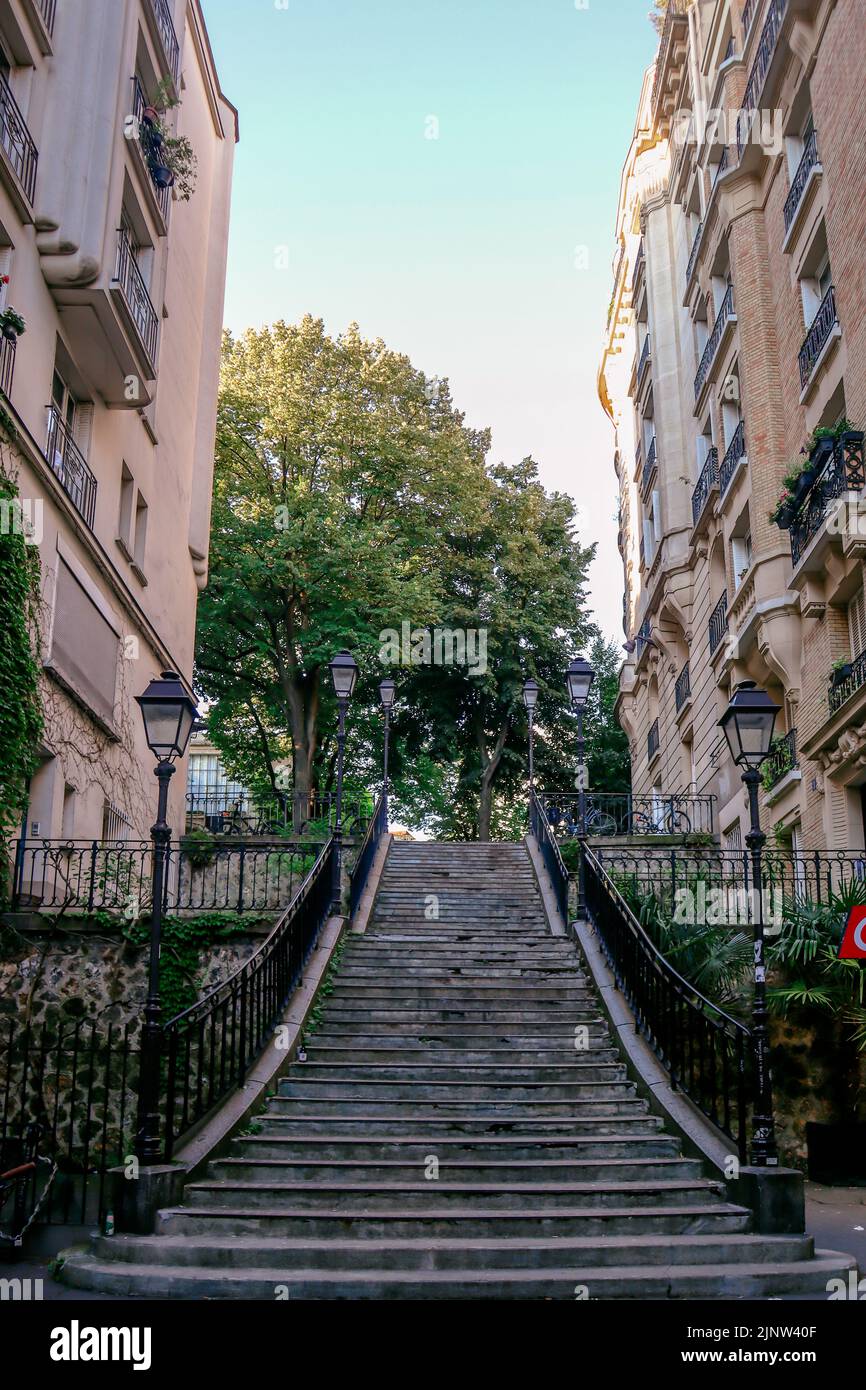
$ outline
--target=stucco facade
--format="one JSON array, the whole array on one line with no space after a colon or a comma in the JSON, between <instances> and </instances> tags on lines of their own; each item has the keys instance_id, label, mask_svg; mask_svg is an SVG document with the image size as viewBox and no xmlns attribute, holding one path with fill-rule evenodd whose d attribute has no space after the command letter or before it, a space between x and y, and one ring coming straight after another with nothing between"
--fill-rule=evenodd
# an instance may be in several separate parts
<instances>
[{"instance_id":1,"label":"stucco facade","mask_svg":"<svg viewBox=\"0 0 866 1390\"><path fill-rule=\"evenodd\" d=\"M599 379L600 397L616 428L616 468L620 480L627 650L617 709L632 744L634 790L714 794L722 845L739 848L747 825L743 789L716 724L736 683L749 678L766 687L782 708L776 725L781 741L765 771L763 823L781 842L820 850L864 847L863 785L866 780L866 606L863 598L862 431L866 417L866 278L863 273L866 114L859 96L866 51L862 4L855 0L682 0L671 5L656 63L646 76L619 200L616 280ZM811 461L792 514L771 522L787 474ZM830 670L839 659L851 665L841 678ZM815 430L836 431L836 439L815 440Z\"/></svg>"},{"instance_id":2,"label":"stucco facade","mask_svg":"<svg viewBox=\"0 0 866 1390\"><path fill-rule=\"evenodd\" d=\"M2 445L5 467L17 476L22 512L41 555L45 733L40 765L31 785L28 836L75 839L140 837L154 818L155 782L134 696L165 666L191 679L197 596L206 581L214 440L236 112L221 92L198 0L3 0L0 4L0 269L9 276L3 299L25 318L26 331L15 344L4 340L0 368L2 403L14 432ZM180 99L164 116L169 130L190 140L197 160L197 183L188 202L157 183L140 138L144 109L160 85ZM172 828L183 827L186 771L179 769L170 793Z\"/></svg>"}]
</instances>

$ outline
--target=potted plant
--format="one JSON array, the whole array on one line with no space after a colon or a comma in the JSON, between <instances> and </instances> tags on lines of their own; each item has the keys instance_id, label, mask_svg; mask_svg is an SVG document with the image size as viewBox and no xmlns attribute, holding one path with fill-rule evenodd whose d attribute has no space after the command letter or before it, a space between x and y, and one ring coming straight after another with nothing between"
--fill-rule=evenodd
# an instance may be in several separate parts
<instances>
[{"instance_id":1,"label":"potted plant","mask_svg":"<svg viewBox=\"0 0 866 1390\"><path fill-rule=\"evenodd\" d=\"M23 317L10 306L0 313L0 331L5 339L13 341L25 333L26 326Z\"/></svg>"},{"instance_id":2,"label":"potted plant","mask_svg":"<svg viewBox=\"0 0 866 1390\"><path fill-rule=\"evenodd\" d=\"M790 489L786 486L780 496L774 511L769 514L769 520L783 530L789 529L797 511L797 501Z\"/></svg>"},{"instance_id":3,"label":"potted plant","mask_svg":"<svg viewBox=\"0 0 866 1390\"><path fill-rule=\"evenodd\" d=\"M830 674L832 686L836 688L850 678L853 672L853 664L848 658L839 658L832 664Z\"/></svg>"},{"instance_id":4,"label":"potted plant","mask_svg":"<svg viewBox=\"0 0 866 1390\"><path fill-rule=\"evenodd\" d=\"M166 112L181 104L167 78L162 80L143 114L140 138L153 182L160 189L175 188L179 199L187 202L196 188L197 160L193 147L187 137L172 134L164 119Z\"/></svg>"}]
</instances>

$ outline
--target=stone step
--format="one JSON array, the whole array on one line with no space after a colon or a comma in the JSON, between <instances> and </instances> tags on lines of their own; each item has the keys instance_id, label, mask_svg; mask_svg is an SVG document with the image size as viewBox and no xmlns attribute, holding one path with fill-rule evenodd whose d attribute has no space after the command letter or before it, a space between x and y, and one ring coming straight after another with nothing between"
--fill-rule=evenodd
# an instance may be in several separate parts
<instances>
[{"instance_id":1,"label":"stone step","mask_svg":"<svg viewBox=\"0 0 866 1390\"><path fill-rule=\"evenodd\" d=\"M307 1080L294 1074L279 1083L278 1097L305 1099L312 1094L328 1100L380 1100L385 1102L404 1100L420 1105L477 1102L482 1105L540 1101L546 1104L560 1103L572 1105L599 1098L610 1099L634 1094L634 1085L626 1079L625 1069L623 1065L609 1077L553 1082L445 1080L330 1080L313 1076Z\"/></svg>"},{"instance_id":2,"label":"stone step","mask_svg":"<svg viewBox=\"0 0 866 1390\"><path fill-rule=\"evenodd\" d=\"M370 1023L368 1015L326 1012L310 1037L315 1041L331 1042L335 1045L349 1046L348 1038L358 1038L358 1047L393 1042L401 1045L416 1039L421 1045L442 1045L473 1048L491 1046L517 1047L524 1044L528 1047L574 1046L574 1030L570 1020L548 1021L546 1016L536 1016L525 1032L517 1032L508 1025L495 1021L468 1022L460 1020L437 1023L426 1016L417 1019L395 1022L396 1015L392 1015L386 1033L384 1027L374 1032L364 1032ZM588 1027L590 1041L609 1038L605 1021L596 1015L585 1018L582 1025Z\"/></svg>"},{"instance_id":3,"label":"stone step","mask_svg":"<svg viewBox=\"0 0 866 1390\"><path fill-rule=\"evenodd\" d=\"M246 1207L242 1204L217 1208L190 1205L162 1210L158 1217L157 1233L197 1238L210 1233L221 1239L249 1236L345 1238L349 1233L361 1242L371 1239L500 1238L570 1237L600 1241L619 1236L668 1237L693 1234L738 1235L750 1231L751 1215L746 1209L722 1202L662 1206L543 1209L526 1206L517 1210L479 1211L474 1207L439 1209L432 1199L429 1208L410 1211L394 1206L389 1212L356 1214L349 1218L343 1210L291 1211L285 1208Z\"/></svg>"},{"instance_id":4,"label":"stone step","mask_svg":"<svg viewBox=\"0 0 866 1390\"><path fill-rule=\"evenodd\" d=\"M433 1147L443 1163L498 1160L518 1161L522 1160L606 1159L680 1156L679 1141L674 1137L659 1132L618 1137L592 1135L580 1138L537 1135L518 1137L489 1136L470 1139L464 1136L385 1136L372 1140L353 1135L279 1137L276 1133L239 1137L231 1141L230 1157L241 1156L271 1158L372 1161L391 1160L423 1164Z\"/></svg>"},{"instance_id":5,"label":"stone step","mask_svg":"<svg viewBox=\"0 0 866 1390\"><path fill-rule=\"evenodd\" d=\"M409 1211L435 1203L439 1207L470 1204L478 1210L520 1209L523 1205L544 1208L626 1206L704 1203L722 1192L723 1186L700 1179L682 1178L673 1180L581 1182L470 1183L457 1181L375 1182L277 1181L203 1180L185 1185L185 1198L195 1205L231 1206L239 1202L246 1206L289 1207L294 1210L309 1210L320 1206L360 1215L391 1210L395 1205Z\"/></svg>"},{"instance_id":6,"label":"stone step","mask_svg":"<svg viewBox=\"0 0 866 1390\"><path fill-rule=\"evenodd\" d=\"M584 1055L579 1060L572 1051L572 1056L545 1063L521 1063L516 1060L491 1065L489 1061L473 1063L464 1060L452 1065L439 1061L422 1060L416 1063L387 1062L375 1063L367 1057L346 1062L318 1061L309 1056L306 1062L293 1065L278 1085L278 1094L291 1094L288 1088L296 1083L307 1085L333 1082L359 1084L410 1083L426 1087L429 1083L470 1084L550 1086L585 1082L625 1080L626 1070L622 1061L604 1062Z\"/></svg>"},{"instance_id":7,"label":"stone step","mask_svg":"<svg viewBox=\"0 0 866 1390\"><path fill-rule=\"evenodd\" d=\"M758 1299L781 1294L825 1296L828 1279L847 1275L854 1258L831 1252L817 1251L814 1259L783 1262L679 1265L656 1269L644 1266L589 1266L585 1259L568 1268L520 1269L357 1270L295 1269L287 1280L285 1267L216 1269L150 1264L118 1264L114 1258L101 1261L92 1256L82 1259L76 1272L78 1286L98 1291L121 1291L131 1297L257 1299L273 1302L278 1290L294 1301L343 1299L380 1301L548 1299L575 1300L576 1295L600 1299L650 1300L685 1299Z\"/></svg>"},{"instance_id":8,"label":"stone step","mask_svg":"<svg viewBox=\"0 0 866 1390\"><path fill-rule=\"evenodd\" d=\"M591 1060L597 1063L617 1063L621 1060L616 1049L600 1037L589 1047L579 1052L574 1049L574 1038L570 1035L549 1046L533 1048L516 1046L475 1050L466 1047L423 1045L409 1039L402 1040L402 1046L383 1047L383 1037L364 1039L353 1037L351 1047L319 1043L317 1034L306 1046L307 1064L315 1063L365 1065L378 1066L396 1064L411 1066L436 1063L456 1068L479 1066L554 1064L561 1061L567 1064L577 1059Z\"/></svg>"},{"instance_id":9,"label":"stone step","mask_svg":"<svg viewBox=\"0 0 866 1390\"><path fill-rule=\"evenodd\" d=\"M224 1270L266 1268L333 1270L531 1270L578 1268L584 1264L607 1269L635 1266L651 1269L660 1266L778 1264L808 1260L813 1252L813 1240L804 1236L768 1237L750 1234L730 1236L708 1234L672 1236L663 1246L653 1235L613 1236L604 1239L540 1236L516 1240L499 1237L378 1239L364 1240L248 1235L220 1241L217 1236L121 1236L97 1238L94 1247L95 1260L113 1259L130 1264L208 1268Z\"/></svg>"},{"instance_id":10,"label":"stone step","mask_svg":"<svg viewBox=\"0 0 866 1390\"><path fill-rule=\"evenodd\" d=\"M360 1007L356 1000L334 1000L331 995L320 1016L329 1030L345 1024L350 1028L372 1024L394 1026L399 1025L426 1033L446 1028L473 1029L484 1027L497 1030L523 1024L534 1033L538 1029L562 1033L580 1025L594 1023L601 1024L596 1001L583 1004L572 1003L543 1012L518 1008L484 1007L472 1008L467 1005L443 1006L416 1001L412 1007ZM515 1037L519 1035L516 1026L510 1034Z\"/></svg>"},{"instance_id":11,"label":"stone step","mask_svg":"<svg viewBox=\"0 0 866 1390\"><path fill-rule=\"evenodd\" d=\"M348 1159L312 1161L306 1158L263 1158L243 1155L217 1159L208 1165L207 1179L224 1183L307 1183L317 1186L368 1185L373 1189L398 1183L415 1184L426 1181L437 1186L442 1183L495 1188L501 1184L548 1183L552 1184L589 1183L604 1185L611 1183L700 1180L702 1167L697 1160L672 1157L587 1158L507 1160L455 1160L435 1153L434 1144L417 1161ZM427 1160L431 1156L439 1159L439 1177L427 1179Z\"/></svg>"},{"instance_id":12,"label":"stone step","mask_svg":"<svg viewBox=\"0 0 866 1390\"><path fill-rule=\"evenodd\" d=\"M418 964L406 962L399 970L398 980L401 984L445 985L449 988L460 985L478 986L481 992L494 985L500 986L508 983L533 984L574 985L588 995L588 986L567 963L559 966L543 964L480 966L476 963L454 964L450 967L445 963ZM395 980L396 970L377 962L366 964L351 962L341 968L339 977L341 984L361 984L392 989L398 986Z\"/></svg>"},{"instance_id":13,"label":"stone step","mask_svg":"<svg viewBox=\"0 0 866 1390\"><path fill-rule=\"evenodd\" d=\"M644 1109L622 1107L607 1114L599 1113L599 1107L593 1106L591 1115L565 1116L481 1116L469 1110L459 1115L443 1116L438 1114L417 1116L414 1107L392 1108L388 1115L371 1115L367 1109L356 1109L344 1114L314 1112L298 1115L297 1111L272 1105L260 1120L262 1135L307 1138L312 1136L355 1135L360 1142L401 1133L416 1134L421 1118L428 1141L449 1136L466 1141L490 1138L555 1138L566 1141L584 1138L599 1139L609 1136L618 1138L662 1133L661 1120Z\"/></svg>"},{"instance_id":14,"label":"stone step","mask_svg":"<svg viewBox=\"0 0 866 1390\"><path fill-rule=\"evenodd\" d=\"M390 999L395 1002L419 1000L437 1002L443 1005L458 1003L483 1005L488 1002L527 1003L562 1006L570 1002L596 1002L587 986L578 983L565 985L527 982L503 982L501 986L483 986L469 984L445 983L416 984L405 980L396 980L390 984L364 984L344 983L342 974L338 974L330 998L359 1001Z\"/></svg>"},{"instance_id":15,"label":"stone step","mask_svg":"<svg viewBox=\"0 0 866 1390\"><path fill-rule=\"evenodd\" d=\"M613 1092L622 1099L613 1099L606 1095L591 1099L547 1100L513 1098L496 1100L472 1098L460 1100L441 1098L434 1102L417 1097L385 1099L365 1097L355 1094L350 1098L334 1098L310 1087L301 1097L274 1096L269 1105L275 1115L291 1113L293 1118L305 1118L312 1115L348 1117L361 1113L372 1118L409 1116L421 1120L473 1118L504 1121L512 1119L537 1120L622 1115L645 1112L647 1102L628 1092L624 1083Z\"/></svg>"}]
</instances>

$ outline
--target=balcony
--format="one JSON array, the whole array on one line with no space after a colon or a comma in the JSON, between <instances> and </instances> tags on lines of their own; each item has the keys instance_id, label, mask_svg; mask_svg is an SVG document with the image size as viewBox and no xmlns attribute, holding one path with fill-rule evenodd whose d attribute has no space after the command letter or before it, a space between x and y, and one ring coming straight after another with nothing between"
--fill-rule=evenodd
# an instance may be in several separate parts
<instances>
[{"instance_id":1,"label":"balcony","mask_svg":"<svg viewBox=\"0 0 866 1390\"><path fill-rule=\"evenodd\" d=\"M724 497L739 466L746 456L746 451L744 431L744 423L741 419L719 467L719 489L720 499Z\"/></svg>"},{"instance_id":2,"label":"balcony","mask_svg":"<svg viewBox=\"0 0 866 1390\"><path fill-rule=\"evenodd\" d=\"M861 652L855 659L848 663L832 677L828 695L828 702L831 715L836 714L852 696L866 684L866 652Z\"/></svg>"},{"instance_id":3,"label":"balcony","mask_svg":"<svg viewBox=\"0 0 866 1390\"><path fill-rule=\"evenodd\" d=\"M841 333L835 302L835 288L831 284L817 312L798 355L801 386L803 393L807 390L829 350L831 344Z\"/></svg>"},{"instance_id":4,"label":"balcony","mask_svg":"<svg viewBox=\"0 0 866 1390\"><path fill-rule=\"evenodd\" d=\"M48 406L48 429L45 457L49 466L62 485L63 489L89 528L93 529L97 488L97 482L56 406Z\"/></svg>"},{"instance_id":5,"label":"balcony","mask_svg":"<svg viewBox=\"0 0 866 1390\"><path fill-rule=\"evenodd\" d=\"M819 464L820 470L798 502L794 518L790 524L790 541L793 567L797 567L807 548L821 529L833 502L847 494L861 492L866 482L864 471L864 436L862 432L851 431L830 442L830 446Z\"/></svg>"},{"instance_id":6,"label":"balcony","mask_svg":"<svg viewBox=\"0 0 866 1390\"><path fill-rule=\"evenodd\" d=\"M654 474L655 474L657 465L656 440L655 435L649 446L646 459L643 466L642 477L642 491L645 495Z\"/></svg>"},{"instance_id":7,"label":"balcony","mask_svg":"<svg viewBox=\"0 0 866 1390\"><path fill-rule=\"evenodd\" d=\"M698 226L693 242L687 265L685 281L686 292L687 294L695 271L704 228L704 224L702 220Z\"/></svg>"},{"instance_id":8,"label":"balcony","mask_svg":"<svg viewBox=\"0 0 866 1390\"><path fill-rule=\"evenodd\" d=\"M658 718L656 718L650 727L647 737L647 763L651 764L660 751L660 739Z\"/></svg>"},{"instance_id":9,"label":"balcony","mask_svg":"<svg viewBox=\"0 0 866 1390\"><path fill-rule=\"evenodd\" d=\"M639 388L650 360L651 350L650 334L647 333L644 340L638 362L637 371L637 382Z\"/></svg>"},{"instance_id":10,"label":"balcony","mask_svg":"<svg viewBox=\"0 0 866 1390\"><path fill-rule=\"evenodd\" d=\"M150 127L144 120L144 112L148 104L144 90L138 77L134 76L132 80L133 88L133 111L140 133L139 139L131 142L136 146L141 159L148 189L155 200L163 224L167 229L172 190L168 187L160 188L155 181L152 170L152 158L148 144Z\"/></svg>"},{"instance_id":11,"label":"balcony","mask_svg":"<svg viewBox=\"0 0 866 1390\"><path fill-rule=\"evenodd\" d=\"M720 179L729 167L730 162L728 149L726 147L722 152L712 182L711 195L715 193L716 187Z\"/></svg>"},{"instance_id":12,"label":"balcony","mask_svg":"<svg viewBox=\"0 0 866 1390\"><path fill-rule=\"evenodd\" d=\"M747 39L760 4L762 0L746 0L743 10L742 17L742 24L744 39Z\"/></svg>"},{"instance_id":13,"label":"balcony","mask_svg":"<svg viewBox=\"0 0 866 1390\"><path fill-rule=\"evenodd\" d=\"M38 160L38 151L5 76L0 72L0 149L4 166L10 177L6 180L22 220L31 221Z\"/></svg>"},{"instance_id":14,"label":"balcony","mask_svg":"<svg viewBox=\"0 0 866 1390\"><path fill-rule=\"evenodd\" d=\"M57 0L38 0L38 6L44 24L49 36L53 36L54 27L56 12Z\"/></svg>"},{"instance_id":15,"label":"balcony","mask_svg":"<svg viewBox=\"0 0 866 1390\"><path fill-rule=\"evenodd\" d=\"M642 273L645 268L645 252L644 241L642 237L639 245L632 276L632 280L631 284L633 300L636 296L638 284Z\"/></svg>"},{"instance_id":16,"label":"balcony","mask_svg":"<svg viewBox=\"0 0 866 1390\"><path fill-rule=\"evenodd\" d=\"M742 162L744 151L750 138L754 119L758 111L766 78L774 56L779 35L789 0L771 0L767 17L759 40L755 58L749 76L741 108L737 116L736 127L738 158Z\"/></svg>"},{"instance_id":17,"label":"balcony","mask_svg":"<svg viewBox=\"0 0 866 1390\"><path fill-rule=\"evenodd\" d=\"M708 381L709 375L728 325L737 321L734 311L733 286L729 284L721 303L713 329L703 353L694 384L695 399L696 403L700 400L704 387Z\"/></svg>"},{"instance_id":18,"label":"balcony","mask_svg":"<svg viewBox=\"0 0 866 1390\"><path fill-rule=\"evenodd\" d=\"M675 682L675 706L677 714L682 711L691 698L690 673L690 667L687 661Z\"/></svg>"},{"instance_id":19,"label":"balcony","mask_svg":"<svg viewBox=\"0 0 866 1390\"><path fill-rule=\"evenodd\" d=\"M786 247L800 208L803 203L806 191L810 184L822 171L817 148L817 132L812 129L805 143L803 154L799 165L793 177L790 190L784 206L785 243Z\"/></svg>"},{"instance_id":20,"label":"balcony","mask_svg":"<svg viewBox=\"0 0 866 1390\"><path fill-rule=\"evenodd\" d=\"M180 68L179 57L179 43L168 0L144 0L144 6L150 20L151 26L161 43L171 77L177 83Z\"/></svg>"},{"instance_id":21,"label":"balcony","mask_svg":"<svg viewBox=\"0 0 866 1390\"><path fill-rule=\"evenodd\" d=\"M635 638L636 654L636 661L639 662L644 652L651 644L651 626L649 618L645 618Z\"/></svg>"},{"instance_id":22,"label":"balcony","mask_svg":"<svg viewBox=\"0 0 866 1390\"><path fill-rule=\"evenodd\" d=\"M713 446L708 454L692 496L693 525L697 526L703 514L709 498L713 490L718 485L718 450Z\"/></svg>"},{"instance_id":23,"label":"balcony","mask_svg":"<svg viewBox=\"0 0 866 1390\"><path fill-rule=\"evenodd\" d=\"M763 764L761 770L762 781L765 791L770 792L791 772L799 768L796 743L796 729L792 728L788 733L772 740L769 755Z\"/></svg>"},{"instance_id":24,"label":"balcony","mask_svg":"<svg viewBox=\"0 0 866 1390\"><path fill-rule=\"evenodd\" d=\"M708 623L708 635L710 655L714 656L728 630L728 598L725 591L721 596L711 614Z\"/></svg>"},{"instance_id":25,"label":"balcony","mask_svg":"<svg viewBox=\"0 0 866 1390\"><path fill-rule=\"evenodd\" d=\"M17 346L17 339L7 339L3 336L0 340L0 390L7 400L11 398L15 362Z\"/></svg>"},{"instance_id":26,"label":"balcony","mask_svg":"<svg viewBox=\"0 0 866 1390\"><path fill-rule=\"evenodd\" d=\"M128 322L134 329L146 357L151 379L155 376L158 338L158 316L149 295L147 286L136 259L135 249L129 234L125 228L119 228L118 233L116 269L113 283L118 286Z\"/></svg>"},{"instance_id":27,"label":"balcony","mask_svg":"<svg viewBox=\"0 0 866 1390\"><path fill-rule=\"evenodd\" d=\"M685 66L688 37L687 0L669 0L657 58L655 75L651 98L652 120L660 126L665 125L675 108Z\"/></svg>"}]
</instances>

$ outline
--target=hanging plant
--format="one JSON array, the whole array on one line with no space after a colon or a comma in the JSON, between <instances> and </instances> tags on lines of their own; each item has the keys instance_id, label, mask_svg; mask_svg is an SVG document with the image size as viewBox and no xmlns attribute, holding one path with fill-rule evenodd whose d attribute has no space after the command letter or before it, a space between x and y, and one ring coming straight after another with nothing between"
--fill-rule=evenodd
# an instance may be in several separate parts
<instances>
[{"instance_id":1,"label":"hanging plant","mask_svg":"<svg viewBox=\"0 0 866 1390\"><path fill-rule=\"evenodd\" d=\"M0 331L7 340L14 341L26 332L25 319L11 306L0 313Z\"/></svg>"},{"instance_id":2,"label":"hanging plant","mask_svg":"<svg viewBox=\"0 0 866 1390\"><path fill-rule=\"evenodd\" d=\"M166 112L181 104L168 79L162 79L143 113L139 138L155 185L160 189L175 188L180 201L189 201L195 189L197 178L197 157L188 137L173 135L164 119Z\"/></svg>"}]
</instances>

